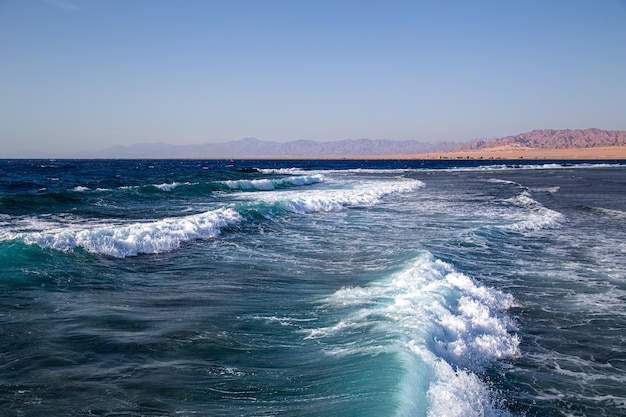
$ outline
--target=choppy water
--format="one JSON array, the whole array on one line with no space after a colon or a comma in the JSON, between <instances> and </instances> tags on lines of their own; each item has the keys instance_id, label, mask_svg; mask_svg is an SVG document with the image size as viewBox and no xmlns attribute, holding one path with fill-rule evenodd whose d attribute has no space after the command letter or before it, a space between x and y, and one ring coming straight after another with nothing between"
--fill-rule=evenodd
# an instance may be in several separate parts
<instances>
[{"instance_id":1,"label":"choppy water","mask_svg":"<svg viewBox=\"0 0 626 417\"><path fill-rule=\"evenodd\" d=\"M6 416L233 416L551 416L626 416L626 165L618 161L574 163L434 161L52 161L0 160L0 408Z\"/></svg>"}]
</instances>

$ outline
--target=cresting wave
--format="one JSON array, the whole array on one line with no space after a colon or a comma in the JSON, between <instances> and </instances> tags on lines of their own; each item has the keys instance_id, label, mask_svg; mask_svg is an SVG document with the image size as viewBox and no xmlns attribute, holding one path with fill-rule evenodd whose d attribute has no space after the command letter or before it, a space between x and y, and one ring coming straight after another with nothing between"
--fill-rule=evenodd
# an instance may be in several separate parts
<instances>
[{"instance_id":1,"label":"cresting wave","mask_svg":"<svg viewBox=\"0 0 626 417\"><path fill-rule=\"evenodd\" d=\"M121 190L136 190L172 192L182 189L187 189L195 187L212 191L238 190L241 191L253 191L258 190L265 191L274 190L278 188L298 187L308 185L319 183L324 181L324 176L320 174L312 175L295 175L287 177L255 179L247 180L243 179L235 180L214 181L206 183L195 182L193 183L188 181L145 185L137 185L133 186L129 185L117 187ZM70 190L79 193L83 192L94 191L104 192L111 191L110 189L99 188L94 190L85 186L77 186Z\"/></svg>"},{"instance_id":2,"label":"cresting wave","mask_svg":"<svg viewBox=\"0 0 626 417\"><path fill-rule=\"evenodd\" d=\"M153 222L135 223L124 225L106 225L93 227L83 224L70 229L60 227L56 229L36 232L9 234L7 239L20 239L27 244L35 244L42 247L65 251L80 247L90 252L102 254L120 258L137 255L141 253L158 253L175 249L183 243L198 239L205 239L217 236L222 228L241 222L241 215L232 209L218 209L199 214L176 218L168 218Z\"/></svg>"},{"instance_id":3,"label":"cresting wave","mask_svg":"<svg viewBox=\"0 0 626 417\"><path fill-rule=\"evenodd\" d=\"M230 188L236 190L261 190L266 191L273 190L277 188L292 186L300 186L309 185L322 182L324 181L324 177L318 174L316 175L308 175L292 176L284 178L265 179L245 180L233 180L220 182Z\"/></svg>"},{"instance_id":4,"label":"cresting wave","mask_svg":"<svg viewBox=\"0 0 626 417\"><path fill-rule=\"evenodd\" d=\"M399 181L381 181L363 182L352 188L347 189L315 190L307 192L292 192L288 191L280 193L257 193L252 197L257 201L261 201L288 212L299 213L328 212L344 210L348 207L360 207L378 204L386 195L406 193L424 186L424 183L418 180L401 180Z\"/></svg>"},{"instance_id":5,"label":"cresting wave","mask_svg":"<svg viewBox=\"0 0 626 417\"><path fill-rule=\"evenodd\" d=\"M486 181L491 183L509 185L514 188L517 194L502 201L511 207L518 209L501 213L501 216L505 219L514 221L512 223L498 226L502 229L515 232L524 233L545 229L558 227L564 219L564 216L560 213L544 206L533 198L532 192L541 192L553 194L559 192L559 187L536 187L531 189L513 181L496 178L491 178Z\"/></svg>"},{"instance_id":6,"label":"cresting wave","mask_svg":"<svg viewBox=\"0 0 626 417\"><path fill-rule=\"evenodd\" d=\"M507 200L507 202L519 207L523 210L519 215L515 216L516 223L503 227L505 229L518 232L530 232L543 229L557 227L563 221L564 217L561 213L547 208L532 198L532 195L529 190L524 190L519 194Z\"/></svg>"},{"instance_id":7,"label":"cresting wave","mask_svg":"<svg viewBox=\"0 0 626 417\"><path fill-rule=\"evenodd\" d=\"M476 375L499 360L519 356L519 339L514 333L516 326L504 312L515 304L512 296L481 285L469 277L457 271L450 265L434 258L430 253L425 252L416 257L405 269L386 280L367 287L344 288L323 301L322 309L343 311L344 318L332 327L311 329L308 336L328 345L328 354L351 355L366 353L395 352L405 364L406 373L398 402L402 406L397 415L461 416L503 416L509 414L498 403L495 393ZM343 344L336 342L338 334L348 335ZM390 341L389 334L395 335L395 339Z\"/></svg>"},{"instance_id":8,"label":"cresting wave","mask_svg":"<svg viewBox=\"0 0 626 417\"><path fill-rule=\"evenodd\" d=\"M216 209L202 213L181 217L173 217L155 221L126 224L105 224L89 222L74 222L70 228L63 222L56 223L42 222L32 218L30 231L15 231L0 235L0 239L5 240L19 239L26 243L57 250L66 251L80 247L90 252L122 258L142 254L166 252L179 248L182 243L215 237L220 233L221 229L241 222L248 211L253 210L264 214L263 206L269 202L281 211L301 214L319 212L341 211L350 206L368 206L378 203L385 195L410 191L424 185L419 181L395 181L378 184L362 184L355 189L316 191L261 192L253 193L251 205ZM305 184L308 180L303 178L296 179L292 178L287 181ZM309 177L318 180L322 180L318 177Z\"/></svg>"}]
</instances>

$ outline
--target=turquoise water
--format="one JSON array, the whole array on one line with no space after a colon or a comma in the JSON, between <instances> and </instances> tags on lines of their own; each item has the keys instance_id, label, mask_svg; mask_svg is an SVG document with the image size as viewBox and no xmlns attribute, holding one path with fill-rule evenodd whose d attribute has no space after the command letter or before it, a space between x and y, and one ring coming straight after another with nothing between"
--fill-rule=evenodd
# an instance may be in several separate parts
<instances>
[{"instance_id":1,"label":"turquoise water","mask_svg":"<svg viewBox=\"0 0 626 417\"><path fill-rule=\"evenodd\" d=\"M626 166L618 161L607 163L424 161L52 161L0 160L0 406L8 416L92 415L105 416L287 415L300 416L541 416L624 415L626 411L626 352L623 337L626 320Z\"/></svg>"}]
</instances>

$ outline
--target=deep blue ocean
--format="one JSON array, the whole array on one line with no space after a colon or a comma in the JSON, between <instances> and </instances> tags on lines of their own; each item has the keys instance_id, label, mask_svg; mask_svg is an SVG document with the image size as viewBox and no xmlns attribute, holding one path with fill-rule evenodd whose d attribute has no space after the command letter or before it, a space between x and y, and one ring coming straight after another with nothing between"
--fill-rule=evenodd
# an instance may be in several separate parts
<instances>
[{"instance_id":1,"label":"deep blue ocean","mask_svg":"<svg viewBox=\"0 0 626 417\"><path fill-rule=\"evenodd\" d=\"M0 160L0 415L5 416L626 416L626 161L381 161Z\"/></svg>"}]
</instances>

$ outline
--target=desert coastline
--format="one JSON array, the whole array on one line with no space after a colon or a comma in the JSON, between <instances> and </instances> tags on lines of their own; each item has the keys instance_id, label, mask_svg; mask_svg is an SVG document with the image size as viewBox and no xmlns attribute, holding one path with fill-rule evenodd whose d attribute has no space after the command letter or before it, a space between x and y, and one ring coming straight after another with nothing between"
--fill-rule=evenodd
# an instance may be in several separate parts
<instances>
[{"instance_id":1,"label":"desert coastline","mask_svg":"<svg viewBox=\"0 0 626 417\"><path fill-rule=\"evenodd\" d=\"M475 150L399 155L391 155L383 157L371 157L367 159L477 159L491 159L514 160L519 159L542 160L626 160L626 146L591 147L587 148L541 149L535 148L508 147L505 146Z\"/></svg>"},{"instance_id":2,"label":"desert coastline","mask_svg":"<svg viewBox=\"0 0 626 417\"><path fill-rule=\"evenodd\" d=\"M477 150L461 151L438 152L407 154L367 155L341 156L316 155L308 156L297 155L279 156L265 156L254 158L249 157L244 159L274 159L283 160L287 159L322 160L335 160L339 159L354 160L428 160L440 159L447 160L456 159L479 160L518 160L522 159L533 160L626 160L626 146L608 146L604 147L551 149L500 147Z\"/></svg>"}]
</instances>

